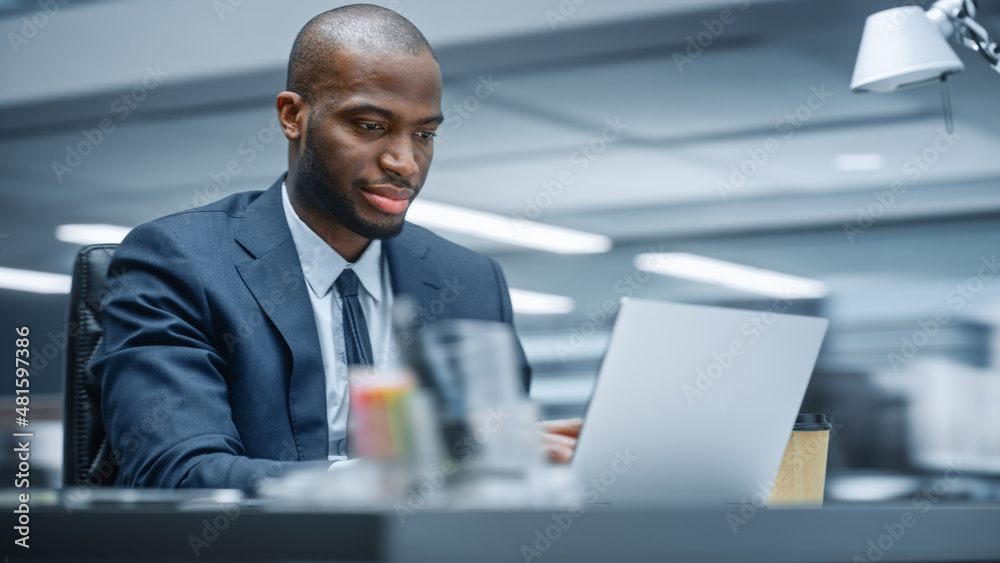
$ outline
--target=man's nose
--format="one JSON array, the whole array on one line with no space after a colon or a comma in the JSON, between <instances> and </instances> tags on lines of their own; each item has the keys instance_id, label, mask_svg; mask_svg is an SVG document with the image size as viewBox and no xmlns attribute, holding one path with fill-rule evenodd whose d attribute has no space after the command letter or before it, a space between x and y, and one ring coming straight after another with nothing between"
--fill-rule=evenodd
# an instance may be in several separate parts
<instances>
[{"instance_id":1,"label":"man's nose","mask_svg":"<svg viewBox=\"0 0 1000 563\"><path fill-rule=\"evenodd\" d=\"M395 174L405 179L409 179L417 173L418 169L413 148L412 143L409 139L399 139L388 146L382 153L380 157L380 164L382 168Z\"/></svg>"}]
</instances>

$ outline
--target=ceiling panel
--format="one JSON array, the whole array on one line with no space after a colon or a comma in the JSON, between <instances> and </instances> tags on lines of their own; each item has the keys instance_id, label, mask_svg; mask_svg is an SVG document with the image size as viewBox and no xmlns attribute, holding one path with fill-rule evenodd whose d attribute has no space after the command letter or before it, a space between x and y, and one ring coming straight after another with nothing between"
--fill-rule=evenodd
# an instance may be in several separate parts
<instances>
[{"instance_id":1,"label":"ceiling panel","mask_svg":"<svg viewBox=\"0 0 1000 563\"><path fill-rule=\"evenodd\" d=\"M846 90L862 21L827 21L802 8L781 19L748 16L680 70L672 57L702 21L733 2L635 2L624 5L584 3L569 27L597 32L604 26L620 26L618 37L652 17L696 26L637 50L615 43L597 44L575 59L508 60L491 71L497 87L464 118L447 122L423 198L615 235L617 245L705 236L725 230L750 232L811 224L832 224L900 175L905 160L932 144L940 123L938 90L931 88L884 96L851 94ZM71 221L134 224L240 190L266 188L286 166L286 144L277 136L249 161L247 137L266 129L274 113L268 96L247 93L274 90L285 51L263 39L241 54L240 42L254 42L262 21L275 18L285 35L302 13L289 14L279 2L245 2L232 19L221 22L205 6L177 2L168 29L150 22L149 45L118 56L95 56L73 72L62 72L64 45L110 25L107 21L87 24L76 16L121 9L118 15L157 14L162 4L147 2L97 3L60 23L80 29L60 40L52 27L15 61L32 83L17 92L43 92L42 72L56 73L47 84L69 87L68 109L88 91L114 92L145 54L164 52L185 69L162 92L151 92L149 112L116 123L116 130L60 184L50 166L97 121L78 115L37 130L24 129L0 142L0 232L10 235L0 243L0 264L61 270L75 247L52 239L54 225ZM952 81L959 139L922 177L899 207L925 215L970 213L996 207L995 179L1000 176L1000 137L993 108L1000 79L971 53L961 53L969 69ZM559 2L508 4L477 8L453 1L418 4L401 1L402 12L427 26L428 36L455 51L490 39L502 54L531 36L557 37L545 21L545 12ZM520 283L574 293L597 280L613 282L629 261L619 256L609 278L594 273L610 263L580 256L565 263L574 276L539 282L538 267L513 274ZM716 186L770 136L782 145L729 202L722 202ZM883 170L843 173L832 168L832 156L844 152L877 152L885 156ZM446 70L445 110L476 96L477 77ZM232 160L241 168L226 190L204 197L205 183ZM467 236L449 235L467 245L512 259L517 249ZM217 26L218 52L192 45L186 36L210 30ZM613 141L599 140L609 118L627 126ZM770 3L754 15L782 14L781 8L816 1ZM584 170L581 146L606 147ZM545 189L562 174L566 184L554 199ZM789 140L782 137L797 111L802 125ZM562 265L569 258L524 252ZM104 67L117 69L101 77L80 77L79 73L100 73ZM246 69L270 69L256 81ZM873 260L858 262L859 269L877 267ZM313 1L295 10L319 11ZM868 4L845 1L851 11ZM158 93L171 103L155 106ZM210 90L214 106L202 103ZM819 101L814 89L829 93Z\"/></svg>"},{"instance_id":2,"label":"ceiling panel","mask_svg":"<svg viewBox=\"0 0 1000 563\"><path fill-rule=\"evenodd\" d=\"M651 142L678 139L693 143L716 135L773 130L777 125L782 133L788 128L777 124L780 120L799 111L800 119L787 120L792 126L836 120L904 115L927 108L921 101L884 96L861 99L848 92L849 69L834 68L824 61L801 54L783 44L766 44L706 51L680 72L670 54L650 59L599 65L508 78L504 89L496 95L519 106L538 109L563 119L586 125L595 133L601 132L604 119L618 117L629 126L627 138L635 142ZM813 109L799 107L812 103Z\"/></svg>"}]
</instances>

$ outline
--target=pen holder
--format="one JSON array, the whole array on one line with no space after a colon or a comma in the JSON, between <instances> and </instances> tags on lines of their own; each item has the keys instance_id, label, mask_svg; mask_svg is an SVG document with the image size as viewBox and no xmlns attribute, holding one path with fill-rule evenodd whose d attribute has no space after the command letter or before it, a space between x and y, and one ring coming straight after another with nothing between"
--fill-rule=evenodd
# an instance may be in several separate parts
<instances>
[{"instance_id":1,"label":"pen holder","mask_svg":"<svg viewBox=\"0 0 1000 563\"><path fill-rule=\"evenodd\" d=\"M350 414L348 424L350 458L364 458L365 476L369 479L370 499L393 500L403 495L408 487L421 479L423 474L439 466L444 455L438 431L438 423L432 400L409 370L402 368L378 370L368 367L355 366L350 369Z\"/></svg>"}]
</instances>

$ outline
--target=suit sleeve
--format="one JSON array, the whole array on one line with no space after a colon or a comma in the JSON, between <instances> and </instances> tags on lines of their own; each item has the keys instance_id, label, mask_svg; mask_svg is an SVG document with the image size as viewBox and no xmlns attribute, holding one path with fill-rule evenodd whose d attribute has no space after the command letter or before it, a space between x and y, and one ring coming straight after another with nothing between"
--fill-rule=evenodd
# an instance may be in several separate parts
<instances>
[{"instance_id":1,"label":"suit sleeve","mask_svg":"<svg viewBox=\"0 0 1000 563\"><path fill-rule=\"evenodd\" d=\"M499 293L501 316L501 321L511 325L513 331L513 313L509 290L504 275L500 266L494 259L488 258L496 277ZM530 393L530 388L532 372L519 338L515 337L523 385L526 393Z\"/></svg>"},{"instance_id":2,"label":"suit sleeve","mask_svg":"<svg viewBox=\"0 0 1000 563\"><path fill-rule=\"evenodd\" d=\"M111 264L102 305L104 336L91 367L102 382L102 416L111 446L120 467L118 484L130 487L185 487L250 489L263 478L279 476L289 469L303 465L291 451L287 461L251 459L244 455L244 449L232 418L227 389L228 364L211 329L211 312L193 261L198 259L168 229L154 222L135 229L118 249Z\"/></svg>"}]
</instances>

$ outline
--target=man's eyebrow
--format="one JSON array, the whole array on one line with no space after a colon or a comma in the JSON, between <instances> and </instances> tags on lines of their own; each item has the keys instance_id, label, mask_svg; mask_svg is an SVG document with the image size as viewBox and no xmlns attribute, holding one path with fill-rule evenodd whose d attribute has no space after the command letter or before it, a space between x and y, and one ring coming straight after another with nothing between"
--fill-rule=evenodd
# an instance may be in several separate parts
<instances>
[{"instance_id":1,"label":"man's eyebrow","mask_svg":"<svg viewBox=\"0 0 1000 563\"><path fill-rule=\"evenodd\" d=\"M434 123L435 124L441 124L444 120L443 114L438 114L424 119L419 122L421 125Z\"/></svg>"},{"instance_id":2,"label":"man's eyebrow","mask_svg":"<svg viewBox=\"0 0 1000 563\"><path fill-rule=\"evenodd\" d=\"M388 120L393 120L397 118L396 113L388 109L369 103L360 103L344 108L342 112L354 114L367 113L375 114ZM421 125L433 123L439 124L443 122L444 118L442 113L419 120L417 123Z\"/></svg>"},{"instance_id":3,"label":"man's eyebrow","mask_svg":"<svg viewBox=\"0 0 1000 563\"><path fill-rule=\"evenodd\" d=\"M344 108L342 111L346 113L356 114L361 113L369 113L379 115L379 116L389 120L393 120L397 117L395 113L388 109L368 103L360 103Z\"/></svg>"}]
</instances>

